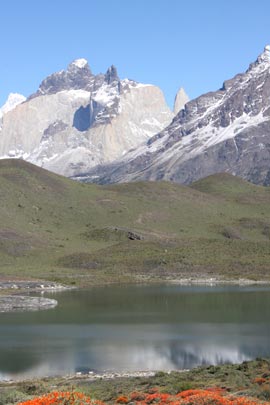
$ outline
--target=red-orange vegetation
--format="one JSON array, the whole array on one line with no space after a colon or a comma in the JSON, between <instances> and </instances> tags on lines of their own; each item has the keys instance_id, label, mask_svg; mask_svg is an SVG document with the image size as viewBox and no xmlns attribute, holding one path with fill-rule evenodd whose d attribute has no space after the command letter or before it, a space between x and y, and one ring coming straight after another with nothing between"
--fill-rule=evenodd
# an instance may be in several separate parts
<instances>
[{"instance_id":1,"label":"red-orange vegetation","mask_svg":"<svg viewBox=\"0 0 270 405\"><path fill-rule=\"evenodd\" d=\"M196 389L183 391L176 395L172 395L165 393L161 393L147 394L143 400L136 401L132 396L132 393L130 396L130 401L135 403L137 405L148 405L152 404L163 405L263 405L270 404L268 401L268 403L251 398L243 397L237 397L230 395L228 395L226 389L218 388L211 388L207 389Z\"/></svg>"},{"instance_id":2,"label":"red-orange vegetation","mask_svg":"<svg viewBox=\"0 0 270 405\"><path fill-rule=\"evenodd\" d=\"M91 400L91 398L84 395L84 394L77 392L52 392L50 394L34 398L25 402L21 402L17 405L89 405L87 404L94 405L106 405L99 401Z\"/></svg>"},{"instance_id":3,"label":"red-orange vegetation","mask_svg":"<svg viewBox=\"0 0 270 405\"><path fill-rule=\"evenodd\" d=\"M259 377L255 378L253 382L259 384L257 385L261 385L266 382L267 382L266 378L262 377Z\"/></svg>"},{"instance_id":4,"label":"red-orange vegetation","mask_svg":"<svg viewBox=\"0 0 270 405\"><path fill-rule=\"evenodd\" d=\"M145 398L147 394L140 392L134 392L130 394L130 401L133 402L138 401L136 402L140 401L143 401Z\"/></svg>"},{"instance_id":5,"label":"red-orange vegetation","mask_svg":"<svg viewBox=\"0 0 270 405\"><path fill-rule=\"evenodd\" d=\"M195 389L191 389L180 392L176 396L181 398L185 398L196 395L208 395L210 391L209 390Z\"/></svg>"},{"instance_id":6,"label":"red-orange vegetation","mask_svg":"<svg viewBox=\"0 0 270 405\"><path fill-rule=\"evenodd\" d=\"M116 399L115 403L120 404L127 404L131 402L136 405L207 405L270 405L270 402L260 401L253 398L230 396L225 389L215 388L203 389L205 390L197 389L183 391L176 395L172 395L167 393L160 393L155 391L147 394L136 392L131 393L129 397L125 396L121 396ZM53 392L53 393L24 402L17 405L101 405L106 405L100 401L93 400L83 394L75 392Z\"/></svg>"},{"instance_id":7,"label":"red-orange vegetation","mask_svg":"<svg viewBox=\"0 0 270 405\"><path fill-rule=\"evenodd\" d=\"M121 404L128 404L126 403L130 402L128 398L129 397L123 396L121 396L117 398L116 403Z\"/></svg>"}]
</instances>

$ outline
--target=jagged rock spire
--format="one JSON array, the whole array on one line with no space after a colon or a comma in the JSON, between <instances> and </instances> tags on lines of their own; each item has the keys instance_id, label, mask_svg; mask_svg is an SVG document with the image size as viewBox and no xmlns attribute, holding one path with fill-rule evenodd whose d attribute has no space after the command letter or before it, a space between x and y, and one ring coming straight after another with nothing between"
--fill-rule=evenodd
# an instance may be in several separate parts
<instances>
[{"instance_id":1,"label":"jagged rock spire","mask_svg":"<svg viewBox=\"0 0 270 405\"><path fill-rule=\"evenodd\" d=\"M105 81L109 84L110 84L115 81L119 81L119 79L116 67L113 65L111 65L108 69L105 75Z\"/></svg>"},{"instance_id":2,"label":"jagged rock spire","mask_svg":"<svg viewBox=\"0 0 270 405\"><path fill-rule=\"evenodd\" d=\"M175 97L174 103L174 107L173 111L175 115L183 108L184 108L185 104L189 101L189 98L184 89L181 87L178 91Z\"/></svg>"}]
</instances>

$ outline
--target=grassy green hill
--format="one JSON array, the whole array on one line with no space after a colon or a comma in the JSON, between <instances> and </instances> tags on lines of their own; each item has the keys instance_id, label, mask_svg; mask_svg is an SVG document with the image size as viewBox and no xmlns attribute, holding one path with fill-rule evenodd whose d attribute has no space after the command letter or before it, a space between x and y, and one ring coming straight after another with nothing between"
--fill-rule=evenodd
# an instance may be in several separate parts
<instances>
[{"instance_id":1,"label":"grassy green hill","mask_svg":"<svg viewBox=\"0 0 270 405\"><path fill-rule=\"evenodd\" d=\"M195 183L190 187L164 182L148 182L101 186L78 183L54 174L20 160L0 160L0 277L38 278L64 282L81 286L109 282L127 282L185 278L220 277L228 279L245 278L270 280L270 189L250 184L241 179L225 174L214 175Z\"/></svg>"}]
</instances>

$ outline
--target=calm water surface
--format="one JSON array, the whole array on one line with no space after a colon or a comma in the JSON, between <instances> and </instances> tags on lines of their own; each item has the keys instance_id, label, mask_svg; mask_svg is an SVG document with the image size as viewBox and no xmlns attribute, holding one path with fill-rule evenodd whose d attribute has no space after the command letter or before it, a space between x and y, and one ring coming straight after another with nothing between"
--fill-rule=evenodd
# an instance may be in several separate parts
<instances>
[{"instance_id":1,"label":"calm water surface","mask_svg":"<svg viewBox=\"0 0 270 405\"><path fill-rule=\"evenodd\" d=\"M85 291L70 291L45 295L58 299L59 305L54 309L39 312L10 314L0 314L0 379L65 374L78 372L113 370L120 371L182 369L210 363L239 362L261 356L270 356L270 288L225 286L226 287L140 286L97 288Z\"/></svg>"}]
</instances>

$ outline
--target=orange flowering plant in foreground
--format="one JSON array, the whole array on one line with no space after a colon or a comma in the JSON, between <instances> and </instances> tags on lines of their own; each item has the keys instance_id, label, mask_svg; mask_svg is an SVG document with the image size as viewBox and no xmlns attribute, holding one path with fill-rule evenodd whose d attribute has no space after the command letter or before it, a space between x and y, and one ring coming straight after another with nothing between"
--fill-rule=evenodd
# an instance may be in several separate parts
<instances>
[{"instance_id":1,"label":"orange flowering plant in foreground","mask_svg":"<svg viewBox=\"0 0 270 405\"><path fill-rule=\"evenodd\" d=\"M52 393L29 400L25 402L21 402L17 405L89 405L87 404L94 405L106 405L100 401L94 400L81 393L77 392L52 392Z\"/></svg>"},{"instance_id":2,"label":"orange flowering plant in foreground","mask_svg":"<svg viewBox=\"0 0 270 405\"><path fill-rule=\"evenodd\" d=\"M264 405L268 403L251 398L243 397L238 397L230 395L226 395L227 391L219 388L214 389L212 388L203 390L201 389L196 389L183 391L175 395L171 395L166 393L160 393L156 392L152 394L145 394L143 399L137 401L131 396L136 405L148 405L152 404L163 405Z\"/></svg>"},{"instance_id":3,"label":"orange flowering plant in foreground","mask_svg":"<svg viewBox=\"0 0 270 405\"><path fill-rule=\"evenodd\" d=\"M151 393L142 393L140 392L132 393L128 396L122 396L116 399L115 404L127 404L131 402L137 405L189 405L263 405L270 404L270 402L260 401L253 398L232 396L227 394L225 390L217 388L210 388L205 390L199 389L189 390L183 391L175 395L164 393L160 393L156 390L152 390ZM38 397L28 401L19 403L18 405L88 405L105 405L102 401L93 400L81 393L59 392L52 392L52 393L44 396Z\"/></svg>"}]
</instances>

